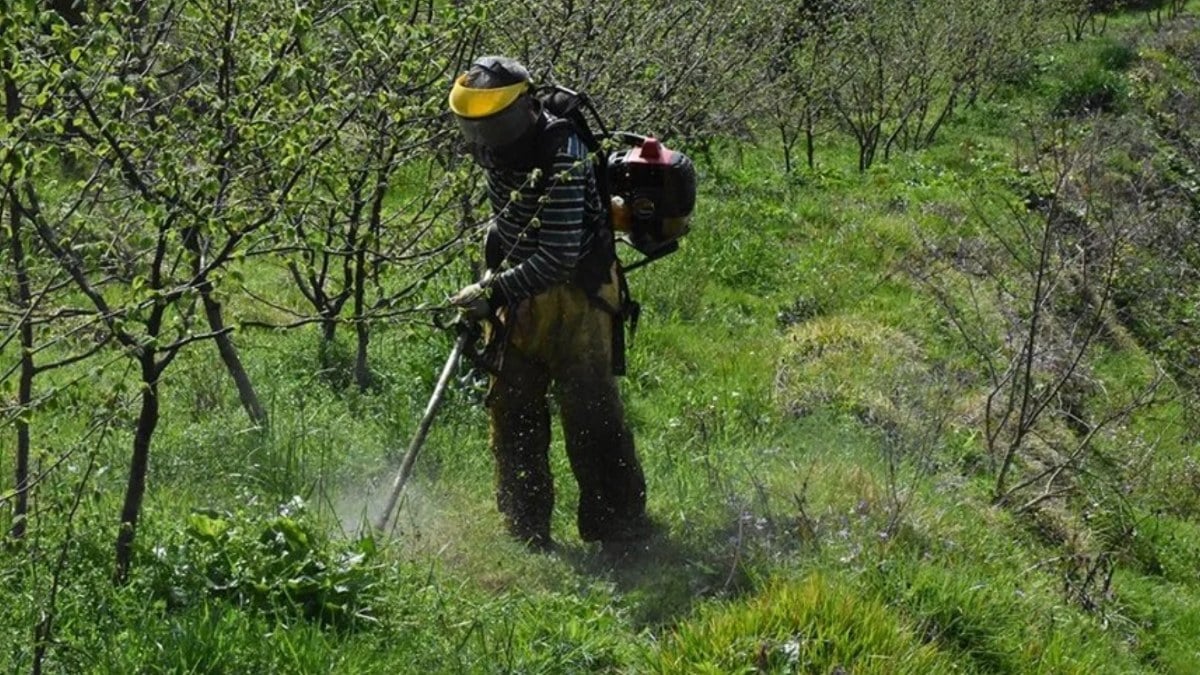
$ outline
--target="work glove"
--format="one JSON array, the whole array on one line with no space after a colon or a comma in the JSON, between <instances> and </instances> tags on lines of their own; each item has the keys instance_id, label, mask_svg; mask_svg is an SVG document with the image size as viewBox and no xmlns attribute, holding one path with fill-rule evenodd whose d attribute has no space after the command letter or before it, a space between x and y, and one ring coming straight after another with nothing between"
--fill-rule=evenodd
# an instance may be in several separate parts
<instances>
[{"instance_id":1,"label":"work glove","mask_svg":"<svg viewBox=\"0 0 1200 675\"><path fill-rule=\"evenodd\" d=\"M478 321L490 317L491 309L488 299L488 289L480 283L476 282L463 288L448 299L449 303L458 307L466 319Z\"/></svg>"}]
</instances>

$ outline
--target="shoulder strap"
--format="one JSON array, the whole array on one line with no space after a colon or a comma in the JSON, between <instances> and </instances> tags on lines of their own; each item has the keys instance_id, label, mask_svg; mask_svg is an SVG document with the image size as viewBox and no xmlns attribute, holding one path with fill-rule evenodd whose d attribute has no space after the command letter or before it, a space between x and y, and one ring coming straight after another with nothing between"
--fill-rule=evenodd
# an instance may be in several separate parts
<instances>
[{"instance_id":1,"label":"shoulder strap","mask_svg":"<svg viewBox=\"0 0 1200 675\"><path fill-rule=\"evenodd\" d=\"M538 181L548 181L560 148L562 148L571 134L576 130L570 120L553 116L542 131L538 143L537 158L535 164L537 168L541 169L541 175Z\"/></svg>"},{"instance_id":2,"label":"shoulder strap","mask_svg":"<svg viewBox=\"0 0 1200 675\"><path fill-rule=\"evenodd\" d=\"M572 133L578 136L590 156L598 194L603 212L607 214L611 204L611 194L608 179L608 157L589 130L580 127L578 123L568 118L554 118L543 131L539 150L541 157L536 165L543 170L540 180L549 180L559 150Z\"/></svg>"},{"instance_id":3,"label":"shoulder strap","mask_svg":"<svg viewBox=\"0 0 1200 675\"><path fill-rule=\"evenodd\" d=\"M540 180L549 180L558 151L563 145L571 134L577 135L591 157L591 163L602 208L606 215L610 207L611 197L608 181L608 158L594 135L577 121L568 117L553 117L542 132L539 151L540 158L536 165L543 170ZM583 119L577 110L579 120Z\"/></svg>"}]
</instances>

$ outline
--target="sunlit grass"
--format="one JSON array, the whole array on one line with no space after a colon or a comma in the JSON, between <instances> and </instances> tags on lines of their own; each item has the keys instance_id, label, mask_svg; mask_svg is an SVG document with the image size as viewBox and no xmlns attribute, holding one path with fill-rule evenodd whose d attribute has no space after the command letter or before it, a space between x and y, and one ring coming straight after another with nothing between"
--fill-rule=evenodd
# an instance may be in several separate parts
<instances>
[{"instance_id":1,"label":"sunlit grass","mask_svg":"<svg viewBox=\"0 0 1200 675\"><path fill-rule=\"evenodd\" d=\"M273 616L214 596L176 607L151 594L143 577L121 591L109 586L108 565L131 428L126 414L103 441L83 448L45 488L44 513L65 514L92 450L98 462L73 525L79 544L68 552L56 630L63 645L48 664L63 671L136 672L713 672L992 673L1192 672L1200 667L1200 617L1195 449L1180 402L1156 402L1097 445L1122 467L1155 450L1129 495L1098 495L1127 507L1137 529L1115 554L1112 587L1092 590L1102 607L1089 609L1063 591L1064 578L1096 554L1097 511L1085 495L1056 514L1020 517L991 504L990 458L977 430L987 384L939 305L913 274L928 245L973 245L982 235L975 191L1011 190L1023 138L1014 121L1057 100L1063 85L1057 74L1047 89L961 111L931 150L899 156L859 177L851 148L837 142L819 152L820 170L785 177L772 147L746 147L703 169L701 204L681 252L630 276L643 312L622 387L647 477L650 514L663 526L649 554L617 565L577 538L574 520L576 494L557 426L551 460L557 481L553 554L532 554L504 537L495 508L481 392L466 386L452 390L421 456L393 532L379 541L375 622L339 631L293 616ZM235 336L273 422L268 430L252 430L209 344L184 353L162 381L164 420L156 437L139 554L148 563L196 507L270 515L297 494L310 504L309 520L342 546L373 518L449 347L449 339L424 325L399 322L377 326L370 350L377 386L365 392L337 385L318 369L316 332L239 329ZM29 631L47 600L44 574L20 562L21 551L0 560L0 645L0 662L17 671L29 667ZM1154 378L1153 360L1133 342L1106 345L1090 365L1096 382L1088 406L1112 406ZM887 453L945 414L945 437L899 457L893 478ZM1121 56L1109 41L1055 55L1066 64ZM42 458L79 432L77 421L62 420L38 441ZM282 270L264 264L262 275L245 274L247 288L273 293L286 286ZM231 299L241 317L283 322L285 315ZM979 308L993 334L1004 316L990 297ZM90 405L104 396L90 390L63 407ZM947 276L949 293L965 296L965 277ZM49 406L34 419L36 429L54 417ZM40 565L53 556L35 544Z\"/></svg>"}]
</instances>

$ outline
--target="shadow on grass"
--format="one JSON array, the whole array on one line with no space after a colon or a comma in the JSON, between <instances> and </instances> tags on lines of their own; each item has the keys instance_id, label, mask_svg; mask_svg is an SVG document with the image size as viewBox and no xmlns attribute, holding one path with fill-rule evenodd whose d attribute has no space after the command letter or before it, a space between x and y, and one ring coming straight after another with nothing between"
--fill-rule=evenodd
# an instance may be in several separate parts
<instances>
[{"instance_id":1,"label":"shadow on grass","mask_svg":"<svg viewBox=\"0 0 1200 675\"><path fill-rule=\"evenodd\" d=\"M608 580L623 596L635 627L653 629L668 626L689 613L697 602L714 598L734 598L753 591L753 584L746 572L744 551L733 544L715 543L724 541L719 531L684 540L662 529L647 540L617 553L602 550L596 544L559 549L559 555L580 574Z\"/></svg>"}]
</instances>

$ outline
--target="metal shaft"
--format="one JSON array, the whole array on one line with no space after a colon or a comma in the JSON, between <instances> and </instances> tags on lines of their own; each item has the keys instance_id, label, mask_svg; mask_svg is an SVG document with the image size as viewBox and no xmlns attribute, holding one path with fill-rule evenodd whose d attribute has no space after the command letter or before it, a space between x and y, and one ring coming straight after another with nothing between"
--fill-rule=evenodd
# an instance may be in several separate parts
<instances>
[{"instance_id":1,"label":"metal shaft","mask_svg":"<svg viewBox=\"0 0 1200 675\"><path fill-rule=\"evenodd\" d=\"M385 531L406 483L411 474L417 455L427 436L440 403L445 394L450 380L470 338L466 331L457 337L452 350L443 368L416 432L410 443L393 483L391 492L386 507L380 516L376 525L377 530L381 532Z\"/></svg>"}]
</instances>

